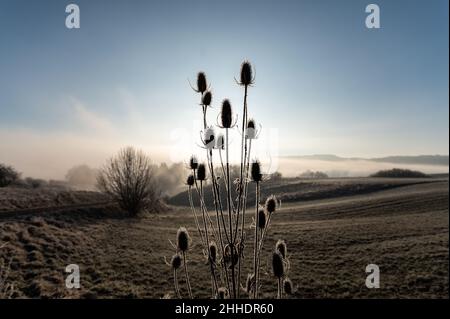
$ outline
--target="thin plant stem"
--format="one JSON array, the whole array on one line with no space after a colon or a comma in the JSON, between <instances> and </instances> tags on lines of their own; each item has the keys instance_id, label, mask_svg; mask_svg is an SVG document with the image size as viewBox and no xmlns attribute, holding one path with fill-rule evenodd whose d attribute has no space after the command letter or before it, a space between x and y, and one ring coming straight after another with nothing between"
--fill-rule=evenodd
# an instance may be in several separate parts
<instances>
[{"instance_id":1,"label":"thin plant stem","mask_svg":"<svg viewBox=\"0 0 450 319\"><path fill-rule=\"evenodd\" d=\"M233 231L232 219L231 198L231 182L230 178L229 155L229 130L230 129L226 128L226 161L227 175L227 179L228 189L227 194L228 210L229 220L230 242L229 242L231 250L231 275L233 294L233 298L236 298L236 289L234 259L234 254Z\"/></svg>"},{"instance_id":2,"label":"thin plant stem","mask_svg":"<svg viewBox=\"0 0 450 319\"><path fill-rule=\"evenodd\" d=\"M239 186L239 192L237 202L237 207L236 226L239 222L239 216L241 208L241 204L243 189L243 177L244 173L243 171L245 163L245 159L247 148L247 141L245 137L246 124L247 120L247 85L245 85L244 94L243 111L242 128L241 151L240 175ZM240 260L242 255L240 251L238 270L238 286L240 286ZM240 240L243 241L243 232L242 232ZM238 291L238 299L240 295L240 291Z\"/></svg>"},{"instance_id":3,"label":"thin plant stem","mask_svg":"<svg viewBox=\"0 0 450 319\"><path fill-rule=\"evenodd\" d=\"M255 280L254 295L254 299L256 299L258 294L258 234L259 214L258 215L259 207L259 186L260 186L258 181L256 181L256 193L255 198L256 196L255 205L255 229L254 250L254 274Z\"/></svg>"},{"instance_id":4,"label":"thin plant stem","mask_svg":"<svg viewBox=\"0 0 450 319\"><path fill-rule=\"evenodd\" d=\"M188 192L190 205L191 207L192 213L193 213L196 225L201 241L202 245L205 246L205 241L203 237L203 235L201 231L200 226L196 212L193 201L192 197L192 193L191 186L189 186Z\"/></svg>"},{"instance_id":5,"label":"thin plant stem","mask_svg":"<svg viewBox=\"0 0 450 319\"><path fill-rule=\"evenodd\" d=\"M202 192L199 187L197 181L197 179L194 179L194 185L195 183L197 193L199 197L200 203L202 210L202 212L203 218L206 214L207 219L208 220L213 233L212 236L215 238L217 238L213 224L212 220L208 212L208 210L204 201L203 197ZM205 221L206 219L204 219L204 223L207 224Z\"/></svg>"},{"instance_id":6,"label":"thin plant stem","mask_svg":"<svg viewBox=\"0 0 450 319\"><path fill-rule=\"evenodd\" d=\"M282 278L280 278L282 277L278 278L278 288L277 299L282 299L282 286L281 284Z\"/></svg>"},{"instance_id":7,"label":"thin plant stem","mask_svg":"<svg viewBox=\"0 0 450 319\"><path fill-rule=\"evenodd\" d=\"M240 234L241 242L241 247L239 248L243 249L243 245L242 242L244 237L245 221L245 217L247 198L248 186L248 182L249 162L251 151L251 139L249 142L249 147L247 163L246 168L246 176L244 185L245 185L244 197L243 201L244 201L242 208L241 223L241 236ZM238 287L240 286L241 274L241 258L243 254L243 251L240 251L240 257L238 263ZM239 298L239 294L238 292L238 296Z\"/></svg>"},{"instance_id":8,"label":"thin plant stem","mask_svg":"<svg viewBox=\"0 0 450 319\"><path fill-rule=\"evenodd\" d=\"M189 278L187 263L186 255L185 251L182 252L184 265L186 281L189 295L190 299L193 299L192 291Z\"/></svg>"},{"instance_id":9,"label":"thin plant stem","mask_svg":"<svg viewBox=\"0 0 450 319\"><path fill-rule=\"evenodd\" d=\"M213 182L213 187L214 201L216 212L217 223L219 239L222 255L224 255L225 250L222 235L222 229L220 223L221 219L225 230L225 226L223 218L223 210L221 202L219 189L218 184L215 178L214 168L213 165L212 152L209 153L210 161L210 171ZM224 270L227 283L227 286L229 286L228 277L228 273L226 267L226 265L223 265ZM213 268L211 272L214 272ZM225 233L226 235L226 230ZM217 282L216 285L217 287Z\"/></svg>"},{"instance_id":10,"label":"thin plant stem","mask_svg":"<svg viewBox=\"0 0 450 319\"><path fill-rule=\"evenodd\" d=\"M177 271L178 270L174 269L174 284L176 295L177 293L177 298L180 299L181 299L181 295L179 289L178 281L177 276Z\"/></svg>"}]
</instances>

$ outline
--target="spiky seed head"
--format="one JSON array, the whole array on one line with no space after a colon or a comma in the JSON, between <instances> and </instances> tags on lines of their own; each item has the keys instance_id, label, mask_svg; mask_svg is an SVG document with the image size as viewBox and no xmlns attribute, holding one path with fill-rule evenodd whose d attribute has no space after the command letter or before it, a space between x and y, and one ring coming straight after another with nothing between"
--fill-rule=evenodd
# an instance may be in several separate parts
<instances>
[{"instance_id":1,"label":"spiky seed head","mask_svg":"<svg viewBox=\"0 0 450 319\"><path fill-rule=\"evenodd\" d=\"M204 164L199 164L197 170L197 179L201 181L204 181L206 178L206 168Z\"/></svg>"},{"instance_id":2,"label":"spiky seed head","mask_svg":"<svg viewBox=\"0 0 450 319\"><path fill-rule=\"evenodd\" d=\"M253 74L252 67L249 61L245 61L241 64L240 83L242 85L247 86L252 84L253 82Z\"/></svg>"},{"instance_id":3,"label":"spiky seed head","mask_svg":"<svg viewBox=\"0 0 450 319\"><path fill-rule=\"evenodd\" d=\"M186 184L191 187L192 186L194 185L195 181L194 177L192 174L187 177L187 181Z\"/></svg>"},{"instance_id":4,"label":"spiky seed head","mask_svg":"<svg viewBox=\"0 0 450 319\"><path fill-rule=\"evenodd\" d=\"M210 254L211 260L214 263L216 263L217 257L217 246L215 242L213 241L211 241L209 247Z\"/></svg>"},{"instance_id":5,"label":"spiky seed head","mask_svg":"<svg viewBox=\"0 0 450 319\"><path fill-rule=\"evenodd\" d=\"M278 278L282 278L284 275L285 270L284 267L284 263L283 258L279 251L274 251L272 257L272 267L273 275Z\"/></svg>"},{"instance_id":6,"label":"spiky seed head","mask_svg":"<svg viewBox=\"0 0 450 319\"><path fill-rule=\"evenodd\" d=\"M292 282L289 278L285 278L283 282L283 288L284 292L288 295L292 295L294 291L293 283Z\"/></svg>"},{"instance_id":7,"label":"spiky seed head","mask_svg":"<svg viewBox=\"0 0 450 319\"><path fill-rule=\"evenodd\" d=\"M224 287L220 287L219 289L218 287L217 295L217 299L227 299L229 298L229 294L228 289Z\"/></svg>"},{"instance_id":8,"label":"spiky seed head","mask_svg":"<svg viewBox=\"0 0 450 319\"><path fill-rule=\"evenodd\" d=\"M249 274L247 275L246 286L246 291L247 293L251 293L253 290L255 283L255 279L254 274Z\"/></svg>"},{"instance_id":9,"label":"spiky seed head","mask_svg":"<svg viewBox=\"0 0 450 319\"><path fill-rule=\"evenodd\" d=\"M251 119L247 122L246 137L248 139L255 139L256 137L256 124L254 120L252 119Z\"/></svg>"},{"instance_id":10,"label":"spiky seed head","mask_svg":"<svg viewBox=\"0 0 450 319\"><path fill-rule=\"evenodd\" d=\"M207 83L206 76L204 72L199 72L197 75L197 91L203 94L207 89Z\"/></svg>"},{"instance_id":11,"label":"spiky seed head","mask_svg":"<svg viewBox=\"0 0 450 319\"><path fill-rule=\"evenodd\" d=\"M232 124L232 107L230 102L228 99L224 99L222 103L221 116L222 127L226 128L230 128Z\"/></svg>"},{"instance_id":12,"label":"spiky seed head","mask_svg":"<svg viewBox=\"0 0 450 319\"><path fill-rule=\"evenodd\" d=\"M232 257L232 250L230 245L228 243L225 247L224 257L224 261L228 264L230 264L230 268L231 270L232 266L236 265L239 259L239 255L237 251L237 249L232 249L235 251L233 251L234 253Z\"/></svg>"},{"instance_id":13,"label":"spiky seed head","mask_svg":"<svg viewBox=\"0 0 450 319\"><path fill-rule=\"evenodd\" d=\"M213 128L211 127L210 127L206 129L204 135L204 143L205 147L209 150L212 150L215 146L215 132Z\"/></svg>"},{"instance_id":14,"label":"spiky seed head","mask_svg":"<svg viewBox=\"0 0 450 319\"><path fill-rule=\"evenodd\" d=\"M182 261L181 257L178 253L173 255L171 261L171 265L172 269L176 270L177 269L181 266Z\"/></svg>"},{"instance_id":15,"label":"spiky seed head","mask_svg":"<svg viewBox=\"0 0 450 319\"><path fill-rule=\"evenodd\" d=\"M287 246L285 241L280 239L276 242L276 243L275 247L276 251L279 251L283 258L286 259L287 253Z\"/></svg>"},{"instance_id":16,"label":"spiky seed head","mask_svg":"<svg viewBox=\"0 0 450 319\"><path fill-rule=\"evenodd\" d=\"M184 227L180 227L177 232L177 246L178 250L184 252L188 250L189 248L189 240L190 240L188 232L186 228Z\"/></svg>"},{"instance_id":17,"label":"spiky seed head","mask_svg":"<svg viewBox=\"0 0 450 319\"><path fill-rule=\"evenodd\" d=\"M206 91L202 96L202 104L206 106L210 106L212 101L212 93L210 91Z\"/></svg>"},{"instance_id":18,"label":"spiky seed head","mask_svg":"<svg viewBox=\"0 0 450 319\"><path fill-rule=\"evenodd\" d=\"M225 139L223 134L219 134L217 137L216 145L216 149L224 150L225 146Z\"/></svg>"},{"instance_id":19,"label":"spiky seed head","mask_svg":"<svg viewBox=\"0 0 450 319\"><path fill-rule=\"evenodd\" d=\"M270 213L271 214L275 212L277 207L277 200L275 196L273 195L272 195L268 197L266 201L265 206L266 211Z\"/></svg>"},{"instance_id":20,"label":"spiky seed head","mask_svg":"<svg viewBox=\"0 0 450 319\"><path fill-rule=\"evenodd\" d=\"M194 170L198 168L198 161L196 156L194 155L193 154L190 158L189 163L190 169Z\"/></svg>"},{"instance_id":21,"label":"spiky seed head","mask_svg":"<svg viewBox=\"0 0 450 319\"><path fill-rule=\"evenodd\" d=\"M261 209L260 209L258 213L258 226L260 229L264 229L266 226L266 214L265 210Z\"/></svg>"},{"instance_id":22,"label":"spiky seed head","mask_svg":"<svg viewBox=\"0 0 450 319\"><path fill-rule=\"evenodd\" d=\"M256 160L256 161L253 162L251 166L251 176L253 181L256 182L261 182L262 178L260 163L260 162Z\"/></svg>"}]
</instances>

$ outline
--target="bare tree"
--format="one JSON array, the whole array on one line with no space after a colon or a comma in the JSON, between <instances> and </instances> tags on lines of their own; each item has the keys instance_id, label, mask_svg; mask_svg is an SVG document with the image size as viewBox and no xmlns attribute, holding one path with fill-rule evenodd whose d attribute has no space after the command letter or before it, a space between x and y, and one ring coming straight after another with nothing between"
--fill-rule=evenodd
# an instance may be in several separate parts
<instances>
[{"instance_id":1,"label":"bare tree","mask_svg":"<svg viewBox=\"0 0 450 319\"><path fill-rule=\"evenodd\" d=\"M156 204L157 198L156 186L154 182L154 168L149 157L142 152L131 147L127 147L119 151L117 156L111 158L105 166L100 170L97 181L98 188L109 195L118 202L121 207L133 216L146 209L151 209Z\"/></svg>"}]
</instances>

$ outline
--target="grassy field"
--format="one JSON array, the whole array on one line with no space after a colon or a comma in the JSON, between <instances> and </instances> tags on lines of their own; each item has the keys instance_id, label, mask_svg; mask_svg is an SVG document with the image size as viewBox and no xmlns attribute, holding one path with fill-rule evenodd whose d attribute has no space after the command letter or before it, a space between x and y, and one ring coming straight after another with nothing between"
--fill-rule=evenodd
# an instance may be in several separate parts
<instances>
[{"instance_id":1,"label":"grassy field","mask_svg":"<svg viewBox=\"0 0 450 319\"><path fill-rule=\"evenodd\" d=\"M282 206L273 218L263 256L266 261L276 240L283 239L287 242L291 266L289 274L297 288L294 298L448 298L448 246L449 242L448 179L408 180L339 179L294 186L285 184L283 194L296 194ZM192 217L187 208L171 206L168 211L136 218L126 218L116 206L105 203L105 198L95 193L51 194L45 194L37 190L22 194L17 190L0 189L0 236L0 243L7 243L0 251L0 261L10 262L9 282L15 285L14 297L117 298L161 298L167 294L173 295L172 275L169 266L165 265L164 257L170 258L174 251L169 242L174 241L178 226L186 226L193 237L193 249L188 257L194 296L206 298L210 296L209 280L204 280L207 267L201 255ZM81 272L81 289L65 289L65 266L72 263L79 264ZM365 284L365 266L372 263L377 264L381 272L381 289L366 289ZM262 274L262 292L264 297L275 297L276 285L268 270ZM246 266L250 266L251 244L247 244ZM182 295L188 296L181 272ZM274 187L270 191L276 192L282 190ZM248 242L253 242L250 234ZM54 201L60 195L60 201Z\"/></svg>"}]
</instances>

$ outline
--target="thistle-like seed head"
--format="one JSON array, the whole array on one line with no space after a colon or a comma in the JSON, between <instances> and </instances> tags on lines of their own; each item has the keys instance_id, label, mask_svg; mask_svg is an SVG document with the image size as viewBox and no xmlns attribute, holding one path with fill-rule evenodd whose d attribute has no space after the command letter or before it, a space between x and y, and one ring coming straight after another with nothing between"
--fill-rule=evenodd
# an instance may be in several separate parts
<instances>
[{"instance_id":1,"label":"thistle-like seed head","mask_svg":"<svg viewBox=\"0 0 450 319\"><path fill-rule=\"evenodd\" d=\"M195 181L194 177L192 174L187 177L187 181L186 184L191 187L192 186L194 185Z\"/></svg>"},{"instance_id":2,"label":"thistle-like seed head","mask_svg":"<svg viewBox=\"0 0 450 319\"><path fill-rule=\"evenodd\" d=\"M256 125L255 121L252 119L251 119L247 122L246 137L248 139L255 139L257 134Z\"/></svg>"},{"instance_id":3,"label":"thistle-like seed head","mask_svg":"<svg viewBox=\"0 0 450 319\"><path fill-rule=\"evenodd\" d=\"M189 163L190 169L194 170L198 168L198 161L196 156L194 155L193 154L190 158Z\"/></svg>"},{"instance_id":4,"label":"thistle-like seed head","mask_svg":"<svg viewBox=\"0 0 450 319\"><path fill-rule=\"evenodd\" d=\"M258 226L260 229L264 229L266 227L266 223L267 219L266 218L266 214L265 210L261 209L260 209L258 213Z\"/></svg>"},{"instance_id":5,"label":"thistle-like seed head","mask_svg":"<svg viewBox=\"0 0 450 319\"><path fill-rule=\"evenodd\" d=\"M212 93L210 91L206 91L202 96L202 104L206 106L210 106L212 101Z\"/></svg>"},{"instance_id":6,"label":"thistle-like seed head","mask_svg":"<svg viewBox=\"0 0 450 319\"><path fill-rule=\"evenodd\" d=\"M206 76L204 72L199 72L197 75L197 90L198 92L203 94L207 89L207 83Z\"/></svg>"},{"instance_id":7,"label":"thistle-like seed head","mask_svg":"<svg viewBox=\"0 0 450 319\"><path fill-rule=\"evenodd\" d=\"M199 164L197 170L197 179L200 181L204 181L206 178L206 168L204 164Z\"/></svg>"},{"instance_id":8,"label":"thistle-like seed head","mask_svg":"<svg viewBox=\"0 0 450 319\"><path fill-rule=\"evenodd\" d=\"M279 251L274 251L272 257L272 267L273 275L278 278L282 278L284 275L285 269L283 258Z\"/></svg>"},{"instance_id":9,"label":"thistle-like seed head","mask_svg":"<svg viewBox=\"0 0 450 319\"><path fill-rule=\"evenodd\" d=\"M180 227L177 232L177 247L179 251L186 252L189 248L189 242L190 238L187 229L184 227Z\"/></svg>"},{"instance_id":10,"label":"thistle-like seed head","mask_svg":"<svg viewBox=\"0 0 450 319\"><path fill-rule=\"evenodd\" d=\"M270 213L271 214L275 212L277 207L277 200L275 196L273 195L272 195L268 197L266 201L265 206L266 211Z\"/></svg>"},{"instance_id":11,"label":"thistle-like seed head","mask_svg":"<svg viewBox=\"0 0 450 319\"><path fill-rule=\"evenodd\" d=\"M240 83L241 85L246 86L253 84L253 74L252 67L249 61L245 61L241 64Z\"/></svg>"},{"instance_id":12,"label":"thistle-like seed head","mask_svg":"<svg viewBox=\"0 0 450 319\"><path fill-rule=\"evenodd\" d=\"M203 141L206 148L206 149L211 150L215 147L215 132L213 128L211 127L210 127L205 130L204 135Z\"/></svg>"},{"instance_id":13,"label":"thistle-like seed head","mask_svg":"<svg viewBox=\"0 0 450 319\"><path fill-rule=\"evenodd\" d=\"M256 182L261 182L262 180L262 175L261 171L260 162L256 160L256 161L253 162L251 166L251 176L253 181Z\"/></svg>"},{"instance_id":14,"label":"thistle-like seed head","mask_svg":"<svg viewBox=\"0 0 450 319\"><path fill-rule=\"evenodd\" d=\"M180 268L182 261L181 257L178 253L174 255L173 254L171 261L171 265L172 269L176 270L176 269Z\"/></svg>"},{"instance_id":15,"label":"thistle-like seed head","mask_svg":"<svg viewBox=\"0 0 450 319\"><path fill-rule=\"evenodd\" d=\"M222 103L221 116L222 127L226 128L230 128L232 124L232 109L231 104L228 99L224 99Z\"/></svg>"},{"instance_id":16,"label":"thistle-like seed head","mask_svg":"<svg viewBox=\"0 0 450 319\"><path fill-rule=\"evenodd\" d=\"M287 252L287 246L284 240L279 239L276 243L275 247L276 251L280 252L280 253L284 260L285 258L286 260Z\"/></svg>"},{"instance_id":17,"label":"thistle-like seed head","mask_svg":"<svg viewBox=\"0 0 450 319\"><path fill-rule=\"evenodd\" d=\"M219 289L218 287L217 295L217 299L227 299L229 298L229 294L228 289L224 287L220 287Z\"/></svg>"},{"instance_id":18,"label":"thistle-like seed head","mask_svg":"<svg viewBox=\"0 0 450 319\"><path fill-rule=\"evenodd\" d=\"M223 134L219 134L217 137L216 145L215 148L217 149L224 150L225 148L225 139Z\"/></svg>"},{"instance_id":19,"label":"thistle-like seed head","mask_svg":"<svg viewBox=\"0 0 450 319\"><path fill-rule=\"evenodd\" d=\"M224 262L225 260L226 264L230 264L230 268L232 268L232 266L236 265L239 259L239 255L236 248L234 249L233 250L234 253L232 257L232 250L230 245L228 243L225 247L224 258Z\"/></svg>"},{"instance_id":20,"label":"thistle-like seed head","mask_svg":"<svg viewBox=\"0 0 450 319\"><path fill-rule=\"evenodd\" d=\"M292 282L289 278L285 278L283 282L283 288L284 292L288 295L292 295L294 291L293 283Z\"/></svg>"},{"instance_id":21,"label":"thistle-like seed head","mask_svg":"<svg viewBox=\"0 0 450 319\"><path fill-rule=\"evenodd\" d=\"M217 246L215 242L213 241L211 241L209 247L210 254L211 260L214 263L216 263L217 257Z\"/></svg>"}]
</instances>

